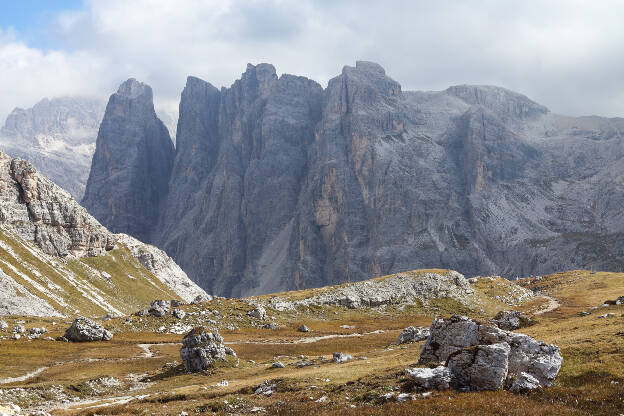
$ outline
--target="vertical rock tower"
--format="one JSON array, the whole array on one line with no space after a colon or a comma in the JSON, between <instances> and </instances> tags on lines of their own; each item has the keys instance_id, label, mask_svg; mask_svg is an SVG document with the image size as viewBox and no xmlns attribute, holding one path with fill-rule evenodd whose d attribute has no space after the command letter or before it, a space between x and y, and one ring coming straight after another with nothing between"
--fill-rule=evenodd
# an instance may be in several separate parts
<instances>
[{"instance_id":1,"label":"vertical rock tower","mask_svg":"<svg viewBox=\"0 0 624 416\"><path fill-rule=\"evenodd\" d=\"M98 135L91 170L82 204L97 219L111 231L130 234L145 242L150 242L152 231L158 220L159 208L167 194L168 181L173 165L175 150L167 129L156 115L153 104L152 88L132 78L122 83L117 92L110 97Z\"/></svg>"}]
</instances>

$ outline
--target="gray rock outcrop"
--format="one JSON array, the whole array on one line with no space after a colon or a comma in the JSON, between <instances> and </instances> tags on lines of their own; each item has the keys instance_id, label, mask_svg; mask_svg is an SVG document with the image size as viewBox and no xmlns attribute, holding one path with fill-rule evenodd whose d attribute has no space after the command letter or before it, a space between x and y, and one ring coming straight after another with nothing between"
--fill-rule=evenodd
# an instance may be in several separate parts
<instances>
[{"instance_id":1,"label":"gray rock outcrop","mask_svg":"<svg viewBox=\"0 0 624 416\"><path fill-rule=\"evenodd\" d=\"M171 306L170 302L165 300L155 300L150 303L150 307L148 311L149 314L156 317L162 317L166 315L170 312Z\"/></svg>"},{"instance_id":2,"label":"gray rock outcrop","mask_svg":"<svg viewBox=\"0 0 624 416\"><path fill-rule=\"evenodd\" d=\"M103 120L100 126L90 173L82 203L92 215L111 231L131 235L144 242L150 242L152 229L156 226L160 207L167 195L167 184L172 168L175 150L167 129L154 112L152 91L150 87L133 79L129 79L120 86L117 92L110 97Z\"/></svg>"},{"instance_id":3,"label":"gray rock outcrop","mask_svg":"<svg viewBox=\"0 0 624 416\"><path fill-rule=\"evenodd\" d=\"M495 390L501 388L519 391L528 388L537 379L536 387L547 387L551 385L560 370L563 359L557 346L538 341L526 335L505 331L493 326L482 324L461 316L453 316L448 319L435 319L430 328L431 333L421 352L419 364L445 364L453 375L455 387L466 390Z\"/></svg>"},{"instance_id":4,"label":"gray rock outcrop","mask_svg":"<svg viewBox=\"0 0 624 416\"><path fill-rule=\"evenodd\" d=\"M505 330L514 330L531 325L533 323L531 319L527 316L518 311L501 311L489 322L495 325L499 328Z\"/></svg>"},{"instance_id":5,"label":"gray rock outcrop","mask_svg":"<svg viewBox=\"0 0 624 416\"><path fill-rule=\"evenodd\" d=\"M252 310L247 313L248 316L261 320L263 320L267 317L266 311L263 306L257 305Z\"/></svg>"},{"instance_id":6,"label":"gray rock outcrop","mask_svg":"<svg viewBox=\"0 0 624 416\"><path fill-rule=\"evenodd\" d=\"M398 338L398 344L402 344L410 342L418 342L424 340L428 338L430 334L429 328L423 327L415 327L411 326L404 329L401 333Z\"/></svg>"},{"instance_id":7,"label":"gray rock outcrop","mask_svg":"<svg viewBox=\"0 0 624 416\"><path fill-rule=\"evenodd\" d=\"M356 282L325 290L303 299L293 301L288 299L276 296L271 298L268 303L269 307L280 311L293 309L300 306L333 305L356 309L363 307L375 307L394 304L407 304L417 302L425 304L432 300L445 298L449 298L465 305L471 305L474 301L474 291L462 274L454 271L446 271L432 272L424 270L399 273L379 279L373 279L362 282Z\"/></svg>"},{"instance_id":8,"label":"gray rock outcrop","mask_svg":"<svg viewBox=\"0 0 624 416\"><path fill-rule=\"evenodd\" d=\"M420 390L445 390L451 388L452 378L452 374L448 367L443 366L439 366L434 368L422 368L406 369L406 373L414 383L415 387Z\"/></svg>"},{"instance_id":9,"label":"gray rock outcrop","mask_svg":"<svg viewBox=\"0 0 624 416\"><path fill-rule=\"evenodd\" d=\"M332 359L334 363L339 364L352 360L353 360L353 356L348 354L345 354L341 352L336 352L332 354Z\"/></svg>"},{"instance_id":10,"label":"gray rock outcrop","mask_svg":"<svg viewBox=\"0 0 624 416\"><path fill-rule=\"evenodd\" d=\"M447 362L447 366L453 375L455 386L460 389L475 390L498 390L504 387L508 372L509 355L511 350L509 344L503 342L489 345L478 345L473 347L462 349L450 355Z\"/></svg>"},{"instance_id":11,"label":"gray rock outcrop","mask_svg":"<svg viewBox=\"0 0 624 416\"><path fill-rule=\"evenodd\" d=\"M37 172L33 165L23 160L9 157L6 153L0 152L0 224L6 225L24 240L35 242L45 253L55 256L65 257L69 255L80 256L94 256L101 255L114 247L115 240L112 234L99 223L65 191Z\"/></svg>"},{"instance_id":12,"label":"gray rock outcrop","mask_svg":"<svg viewBox=\"0 0 624 416\"><path fill-rule=\"evenodd\" d=\"M183 345L180 351L180 355L187 372L191 373L204 371L212 367L217 360L226 361L226 349L223 343L223 339L217 331L211 332L202 327L196 327L183 337L182 343Z\"/></svg>"},{"instance_id":13,"label":"gray rock outcrop","mask_svg":"<svg viewBox=\"0 0 624 416\"><path fill-rule=\"evenodd\" d=\"M102 326L84 317L77 317L66 331L63 337L72 342L83 342L104 341L108 341L113 338L113 334Z\"/></svg>"}]
</instances>

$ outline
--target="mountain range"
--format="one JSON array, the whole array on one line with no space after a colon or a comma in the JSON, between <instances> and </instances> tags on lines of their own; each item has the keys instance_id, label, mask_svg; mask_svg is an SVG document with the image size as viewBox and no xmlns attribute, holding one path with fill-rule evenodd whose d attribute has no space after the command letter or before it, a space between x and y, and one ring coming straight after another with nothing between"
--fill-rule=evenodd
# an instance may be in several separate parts
<instances>
[{"instance_id":1,"label":"mountain range","mask_svg":"<svg viewBox=\"0 0 624 416\"><path fill-rule=\"evenodd\" d=\"M312 79L286 74L278 76L272 64L251 65L231 87L218 89L197 77L189 77L181 97L175 149L167 130L154 111L151 87L130 78L110 99L100 127L83 205L111 231L131 234L164 250L204 289L219 295L241 296L334 284L424 267L442 267L460 270L468 276L498 274L511 278L577 268L590 268L620 271L624 262L621 161L624 151L624 118L559 116L521 94L493 86L458 85L442 91L405 91L375 63L358 61L355 67L348 66L324 88Z\"/></svg>"}]
</instances>

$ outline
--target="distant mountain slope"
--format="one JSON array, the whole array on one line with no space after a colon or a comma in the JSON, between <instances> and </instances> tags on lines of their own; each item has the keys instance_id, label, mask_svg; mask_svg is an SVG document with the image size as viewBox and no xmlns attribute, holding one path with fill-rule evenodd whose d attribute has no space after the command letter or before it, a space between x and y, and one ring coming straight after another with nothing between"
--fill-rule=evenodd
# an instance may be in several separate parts
<instances>
[{"instance_id":1,"label":"distant mountain slope","mask_svg":"<svg viewBox=\"0 0 624 416\"><path fill-rule=\"evenodd\" d=\"M45 175L57 184L68 191L78 200L83 196L90 168L98 130L104 113L105 104L103 101L77 97L59 97L61 98L44 99L28 109L17 108L13 110L0 130L0 148L15 157L19 157L29 161Z\"/></svg>"},{"instance_id":2,"label":"distant mountain slope","mask_svg":"<svg viewBox=\"0 0 624 416\"><path fill-rule=\"evenodd\" d=\"M219 89L197 78L189 77L181 97L175 156L167 194L159 207L158 224L150 223L134 235L151 235L151 242L166 251L201 286L224 296L243 296L356 281L406 270L434 267L459 270L469 275L525 276L579 268L619 271L624 267L624 175L624 119L560 116L521 94L495 86L461 85L434 92L405 91L378 64L359 61L331 80L325 89L310 79L284 74L279 77L271 64L249 65L232 87ZM99 180L115 185L117 171L109 167L133 165L131 152L113 152L105 164L98 167ZM106 211L106 215L125 215L104 196L96 196L88 207L93 212ZM136 175L140 184L145 177L161 178L162 166L150 171L141 163ZM156 204L136 197L140 212L152 212Z\"/></svg>"},{"instance_id":3,"label":"distant mountain slope","mask_svg":"<svg viewBox=\"0 0 624 416\"><path fill-rule=\"evenodd\" d=\"M77 315L127 314L146 307L152 299L180 299L188 301L205 292L189 280L185 273L163 252L155 247L144 244L129 236L112 234L87 213L68 193L38 173L30 163L19 159L13 159L0 151L0 315L14 314L47 316L56 315Z\"/></svg>"}]
</instances>

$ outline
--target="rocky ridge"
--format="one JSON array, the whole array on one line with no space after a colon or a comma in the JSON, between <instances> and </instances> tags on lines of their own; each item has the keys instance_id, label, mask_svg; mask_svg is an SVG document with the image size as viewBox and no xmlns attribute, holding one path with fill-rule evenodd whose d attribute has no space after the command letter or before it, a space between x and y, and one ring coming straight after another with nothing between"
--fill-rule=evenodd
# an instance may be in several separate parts
<instances>
[{"instance_id":1,"label":"rocky ridge","mask_svg":"<svg viewBox=\"0 0 624 416\"><path fill-rule=\"evenodd\" d=\"M42 316L110 314L119 315L132 312L155 298L183 299L190 302L198 296L207 296L205 292L189 280L185 273L162 251L152 246L148 246L129 236L112 234L96 220L65 191L37 172L31 163L0 153L0 315L16 314Z\"/></svg>"},{"instance_id":2,"label":"rocky ridge","mask_svg":"<svg viewBox=\"0 0 624 416\"><path fill-rule=\"evenodd\" d=\"M272 296L257 298L252 298L254 303L260 303L279 311L295 309L299 307L306 307L322 305L333 305L356 309L367 307L381 307L389 305L403 305L418 304L428 307L430 303L444 299L452 300L460 304L474 308L481 307L480 303L482 295L475 292L468 280L460 273L453 271L437 271L420 270L390 275L385 277L350 283L339 286L319 289L306 296L298 296L296 292L282 296ZM521 287L519 291L514 290L510 297L515 297L517 302L523 302L533 297L532 293Z\"/></svg>"},{"instance_id":3,"label":"rocky ridge","mask_svg":"<svg viewBox=\"0 0 624 416\"><path fill-rule=\"evenodd\" d=\"M555 114L527 97L499 87L462 85L435 92L407 92L376 63L358 61L329 82L326 89L308 79L286 74L279 76L270 64L250 65L232 87L219 89L197 78L189 77L181 98L175 157L168 181L168 194L159 209L157 228L148 225L131 233L152 236L150 241L167 252L200 285L221 296L244 296L331 285L425 267L438 267L460 270L467 275L502 275L509 278L577 268L619 269L624 263L621 247L622 217L617 207L623 203L617 175L624 156L624 120L595 117L568 117ZM117 180L106 166L133 165L131 153L114 152L93 171L102 183ZM87 207L93 212L117 212L106 197L93 198ZM142 209L155 210L158 204L142 200ZM145 171L128 173L144 179ZM162 177L159 167L154 176Z\"/></svg>"}]
</instances>

